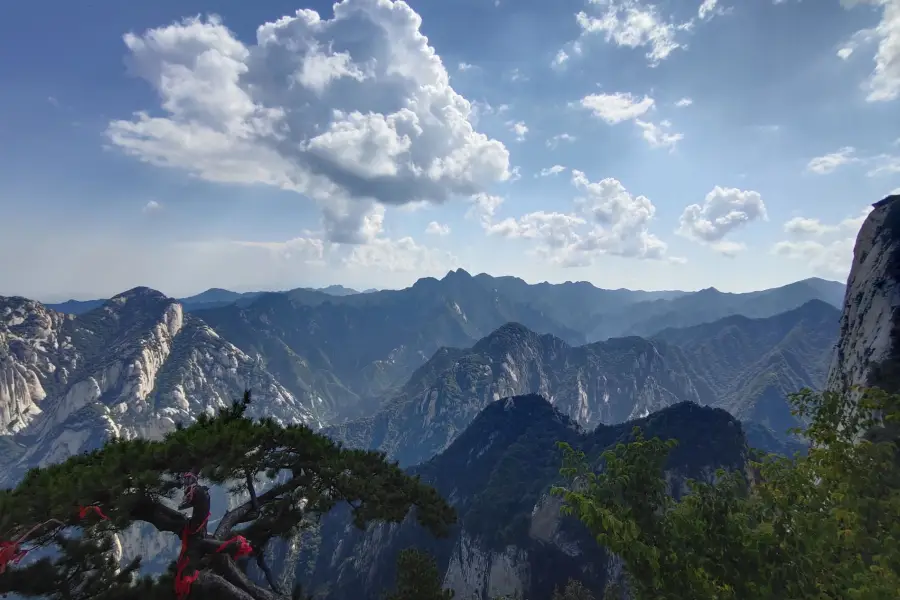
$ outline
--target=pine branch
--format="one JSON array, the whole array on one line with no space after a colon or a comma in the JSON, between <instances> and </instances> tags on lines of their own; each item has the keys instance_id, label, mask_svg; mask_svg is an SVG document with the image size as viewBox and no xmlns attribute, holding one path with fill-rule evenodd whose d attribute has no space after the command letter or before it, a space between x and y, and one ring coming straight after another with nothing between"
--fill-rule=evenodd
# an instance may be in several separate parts
<instances>
[{"instance_id":1,"label":"pine branch","mask_svg":"<svg viewBox=\"0 0 900 600\"><path fill-rule=\"evenodd\" d=\"M223 556L218 560L214 561L214 569L229 582L236 587L245 591L255 600L284 600L285 596L279 593L268 590L253 583L245 573L238 568L236 564L230 557Z\"/></svg>"},{"instance_id":2,"label":"pine branch","mask_svg":"<svg viewBox=\"0 0 900 600\"><path fill-rule=\"evenodd\" d=\"M143 521L152 525L161 532L168 532L180 535L190 520L182 513L146 496L142 496L133 504L129 513L133 519Z\"/></svg>"},{"instance_id":3,"label":"pine branch","mask_svg":"<svg viewBox=\"0 0 900 600\"><path fill-rule=\"evenodd\" d=\"M282 495L295 489L300 486L301 482L292 479L287 482L275 486L268 491L255 498L255 491L249 500L231 510L227 511L220 521L214 533L215 537L223 539L229 535L235 526L254 520L259 517L259 509L271 503L280 499Z\"/></svg>"},{"instance_id":4,"label":"pine branch","mask_svg":"<svg viewBox=\"0 0 900 600\"><path fill-rule=\"evenodd\" d=\"M265 560L264 547L259 547L255 549L255 557L257 565L263 573L269 585L273 591L279 594L283 593L277 584L276 584L274 576Z\"/></svg>"}]
</instances>

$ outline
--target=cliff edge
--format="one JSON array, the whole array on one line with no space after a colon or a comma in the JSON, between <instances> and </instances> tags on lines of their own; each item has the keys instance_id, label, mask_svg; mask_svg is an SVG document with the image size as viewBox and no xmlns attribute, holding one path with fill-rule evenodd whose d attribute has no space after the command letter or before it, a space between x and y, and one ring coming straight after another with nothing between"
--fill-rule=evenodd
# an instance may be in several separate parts
<instances>
[{"instance_id":1,"label":"cliff edge","mask_svg":"<svg viewBox=\"0 0 900 600\"><path fill-rule=\"evenodd\" d=\"M828 390L846 393L853 386L879 387L889 392L900 392L900 195L891 195L876 203L861 227L855 244L853 261L848 279L841 319L839 340L830 367L827 385Z\"/></svg>"}]
</instances>

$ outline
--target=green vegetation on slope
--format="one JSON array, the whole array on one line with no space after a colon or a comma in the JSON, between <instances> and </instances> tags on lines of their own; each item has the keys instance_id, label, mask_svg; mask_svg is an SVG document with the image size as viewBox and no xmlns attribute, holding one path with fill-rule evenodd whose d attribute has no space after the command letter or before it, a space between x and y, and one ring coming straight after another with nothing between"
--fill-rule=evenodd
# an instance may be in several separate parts
<instances>
[{"instance_id":1,"label":"green vegetation on slope","mask_svg":"<svg viewBox=\"0 0 900 600\"><path fill-rule=\"evenodd\" d=\"M810 419L805 435L814 443L807 456L792 459L770 456L752 464L749 481L743 471L719 472L717 482L690 482L691 493L677 500L668 495L662 469L675 442L647 438L636 428L634 441L604 452L604 468L598 474L586 460L585 455L562 442L567 457L562 473L575 484L553 490L565 500L564 511L579 517L600 543L624 560L627 586L634 600L695 600L832 599L885 600L896 597L900 584L900 460L895 425L900 418L900 397L868 390L860 400L831 393L818 395L806 390L791 397L798 417ZM883 423L874 417L877 411L884 415Z\"/></svg>"}]
</instances>

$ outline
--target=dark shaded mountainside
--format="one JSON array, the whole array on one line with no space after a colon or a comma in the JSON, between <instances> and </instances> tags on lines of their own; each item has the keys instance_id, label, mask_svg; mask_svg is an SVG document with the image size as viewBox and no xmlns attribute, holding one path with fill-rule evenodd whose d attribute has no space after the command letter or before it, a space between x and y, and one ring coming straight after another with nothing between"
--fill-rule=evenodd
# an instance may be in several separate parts
<instances>
[{"instance_id":1,"label":"dark shaded mountainside","mask_svg":"<svg viewBox=\"0 0 900 600\"><path fill-rule=\"evenodd\" d=\"M636 337L614 339L575 348L550 335L540 335L519 324L507 324L467 349L443 348L413 374L408 383L373 416L325 429L327 434L355 447L379 449L406 466L420 463L445 449L492 400L534 392L548 398L555 408L589 430L600 424L623 423L684 400L724 408L742 420L755 424L750 428L759 444L771 450L776 443L766 436L765 429L784 441L784 431L796 425L785 397L803 387L822 388L837 335L838 310L823 302L811 301L794 310L764 320L732 316L715 323L678 330L668 330L649 340Z\"/></svg>"},{"instance_id":2,"label":"dark shaded mountainside","mask_svg":"<svg viewBox=\"0 0 900 600\"><path fill-rule=\"evenodd\" d=\"M673 494L683 493L685 478L708 479L717 467L742 469L748 451L740 423L724 411L681 402L644 418L619 425L601 425L588 434L539 395L525 395L491 402L449 447L425 464L410 469L452 502L460 519L447 539L433 539L410 518L398 525L377 525L362 533L351 526L346 512L334 512L302 540L300 555L291 556L291 563L297 565L294 577L318 597L336 600L366 600L378 598L376 591L390 586L395 576L394 561L399 551L407 547L421 548L435 555L445 588L453 589L458 600L486 600L504 595L523 599L550 598L554 589L573 577L599 591L610 577L616 577L615 564L575 520L561 517L559 500L549 495L549 487L559 481L560 452L554 444L564 440L596 461L603 449L628 439L633 425L640 425L648 436L679 439L666 470Z\"/></svg>"}]
</instances>

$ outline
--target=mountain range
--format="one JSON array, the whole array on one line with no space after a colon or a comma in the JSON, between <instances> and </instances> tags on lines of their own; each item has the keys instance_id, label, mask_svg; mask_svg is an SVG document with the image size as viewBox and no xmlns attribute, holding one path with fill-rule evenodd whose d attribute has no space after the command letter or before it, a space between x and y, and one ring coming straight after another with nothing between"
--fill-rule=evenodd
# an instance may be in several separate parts
<instances>
[{"instance_id":1,"label":"mountain range","mask_svg":"<svg viewBox=\"0 0 900 600\"><path fill-rule=\"evenodd\" d=\"M517 323L508 323L467 349L443 348L411 376L407 384L373 416L325 429L329 435L352 446L379 449L404 465L418 464L443 450L490 402L505 397L538 392L557 409L587 429L637 419L683 400L725 408L738 418L765 426L780 434L797 425L785 400L788 394L806 387L819 389L824 382L837 335L840 312L830 305L815 299L794 310L759 320L736 315L711 323L683 329L667 329L652 338L626 337L574 347L549 334L540 335Z\"/></svg>"},{"instance_id":2,"label":"mountain range","mask_svg":"<svg viewBox=\"0 0 900 600\"><path fill-rule=\"evenodd\" d=\"M0 298L0 484L12 485L32 466L46 465L100 445L111 437L158 437L176 425L226 406L246 388L254 390L253 414L270 416L282 423L305 423L353 447L379 448L447 493L464 517L455 538L434 549L447 583L465 598L486 598L489 591L541 591L560 583L537 567L545 563L567 574L581 562L564 566L572 548L567 540L554 547L549 540L578 539L577 529L533 508L544 503L559 461L551 442L564 438L598 451L629 432L629 423L657 423L668 436L685 438L685 420L669 416L712 424L691 448L739 432L727 448L692 465L690 472L722 466L725 457L743 455L746 438L766 449L789 453L803 445L783 433L793 423L785 396L803 386L821 387L838 333L840 284L815 279L754 293L605 290L583 283L529 285L517 278L470 274L457 269L441 279L426 278L401 291L301 290L243 294L214 289L182 302L145 287L129 290L82 312L69 306L66 313L22 297ZM425 542L407 524L375 544L369 531L351 539L338 512L321 523L315 543L273 545L270 551L283 579L335 592L334 598L368 598L357 593L391 577L394 552L407 541ZM177 541L132 530L120 539L124 558L143 553L146 564L159 569ZM476 455L483 470L476 488L461 488ZM362 578L333 563L340 556L370 573ZM491 509L506 492L521 499L503 508L503 519ZM613 576L605 572L593 574L595 583Z\"/></svg>"}]
</instances>

